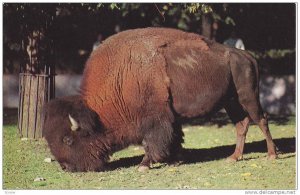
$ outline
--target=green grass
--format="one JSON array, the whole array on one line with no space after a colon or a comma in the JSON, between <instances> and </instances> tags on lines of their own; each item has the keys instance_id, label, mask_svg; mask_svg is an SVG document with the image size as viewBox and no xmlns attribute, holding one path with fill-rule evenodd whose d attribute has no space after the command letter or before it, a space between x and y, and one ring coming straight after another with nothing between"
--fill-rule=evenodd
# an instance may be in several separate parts
<instances>
[{"instance_id":1,"label":"green grass","mask_svg":"<svg viewBox=\"0 0 300 195\"><path fill-rule=\"evenodd\" d=\"M168 166L164 164L156 164L149 172L141 173L137 171L137 164L141 158L143 153L142 147L132 146L114 154L111 161L111 167L114 167L112 171L96 173L92 172L84 173L73 173L63 172L56 161L50 163L44 162L45 158L52 157L44 140L35 141L33 140L22 141L17 134L17 129L15 125L4 126L3 131L4 152L3 163L3 188L6 189L296 189L295 128L295 118L293 117L285 124L270 124L270 129L276 144L283 152L276 161L266 161L266 145L261 132L255 125L250 127L245 148L244 160L234 163L229 163L225 162L225 157L233 152L235 141L235 130L232 124L226 125L219 128L215 125L205 126L184 126L185 138L184 148L186 148L185 156L187 160L185 163L179 166ZM44 181L34 181L36 177L41 177L45 179Z\"/></svg>"}]
</instances>

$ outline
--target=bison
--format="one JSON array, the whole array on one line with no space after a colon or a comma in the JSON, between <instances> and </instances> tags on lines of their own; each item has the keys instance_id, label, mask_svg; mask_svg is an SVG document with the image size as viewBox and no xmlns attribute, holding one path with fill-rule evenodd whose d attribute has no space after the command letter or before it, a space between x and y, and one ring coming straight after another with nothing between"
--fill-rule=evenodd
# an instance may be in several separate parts
<instances>
[{"instance_id":1,"label":"bison","mask_svg":"<svg viewBox=\"0 0 300 195\"><path fill-rule=\"evenodd\" d=\"M70 171L97 171L104 170L104 165L112 153L133 144L142 144L146 152L139 166L139 170L148 169L153 162L172 162L182 149L181 145L183 141L182 122L186 120L205 116L224 108L235 125L237 132L236 148L232 155L228 157L228 161L236 161L242 158L244 145L249 124L252 121L260 127L266 139L269 158L274 160L277 156L275 148L268 126L268 122L259 102L259 76L257 62L248 52L228 47L210 40L197 34L184 32L180 30L165 28L144 28L124 31L112 36L103 42L96 50L92 52L86 64L81 85L81 92L79 96L55 100L49 103L45 110L45 120L44 135L53 154L63 169Z\"/></svg>"}]
</instances>

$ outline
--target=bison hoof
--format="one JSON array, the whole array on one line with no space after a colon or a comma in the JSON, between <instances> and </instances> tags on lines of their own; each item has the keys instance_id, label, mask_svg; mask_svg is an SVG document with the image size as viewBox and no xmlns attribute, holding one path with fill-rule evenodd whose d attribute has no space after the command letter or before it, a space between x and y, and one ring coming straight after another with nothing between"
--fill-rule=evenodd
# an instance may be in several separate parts
<instances>
[{"instance_id":1,"label":"bison hoof","mask_svg":"<svg viewBox=\"0 0 300 195\"><path fill-rule=\"evenodd\" d=\"M226 160L226 162L230 163L234 163L238 161L237 160L236 158L228 157Z\"/></svg>"},{"instance_id":2,"label":"bison hoof","mask_svg":"<svg viewBox=\"0 0 300 195\"><path fill-rule=\"evenodd\" d=\"M267 158L267 160L274 160L278 158L279 157L275 154L271 154L273 155L268 155Z\"/></svg>"},{"instance_id":3,"label":"bison hoof","mask_svg":"<svg viewBox=\"0 0 300 195\"><path fill-rule=\"evenodd\" d=\"M171 166L179 166L184 163L182 162L184 161L171 161L173 162L169 162L168 165Z\"/></svg>"},{"instance_id":4,"label":"bison hoof","mask_svg":"<svg viewBox=\"0 0 300 195\"><path fill-rule=\"evenodd\" d=\"M138 167L138 171L141 172L145 172L149 170L150 169L149 166L142 165Z\"/></svg>"},{"instance_id":5,"label":"bison hoof","mask_svg":"<svg viewBox=\"0 0 300 195\"><path fill-rule=\"evenodd\" d=\"M234 163L238 161L243 159L243 157L242 156L238 157L237 157L233 155L231 156L229 156L226 160L226 162L230 163Z\"/></svg>"}]
</instances>

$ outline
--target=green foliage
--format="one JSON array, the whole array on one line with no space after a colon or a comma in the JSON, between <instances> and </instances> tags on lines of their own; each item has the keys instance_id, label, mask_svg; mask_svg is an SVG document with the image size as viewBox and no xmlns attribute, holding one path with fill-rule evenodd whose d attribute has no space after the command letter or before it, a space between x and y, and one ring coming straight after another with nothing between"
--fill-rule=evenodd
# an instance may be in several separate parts
<instances>
[{"instance_id":1,"label":"green foliage","mask_svg":"<svg viewBox=\"0 0 300 195\"><path fill-rule=\"evenodd\" d=\"M212 6L208 5L209 4L199 3L187 3L189 4L185 4L186 9L191 13L201 12L203 14L208 14L213 12L213 10Z\"/></svg>"},{"instance_id":2,"label":"green foliage","mask_svg":"<svg viewBox=\"0 0 300 195\"><path fill-rule=\"evenodd\" d=\"M120 6L119 8L118 5L116 3L112 3L109 5L110 9L115 10L113 9L117 9L120 10Z\"/></svg>"},{"instance_id":3,"label":"green foliage","mask_svg":"<svg viewBox=\"0 0 300 195\"><path fill-rule=\"evenodd\" d=\"M122 17L126 17L131 12L139 13L140 17L153 17L153 24L160 25L164 22L164 16L175 17L174 23L178 23L178 27L185 30L190 30L189 27L192 22L199 21L202 14L207 14L214 13L212 6L201 3L167 3L157 4L153 3L149 4L135 3L79 3L59 3L43 4L35 3L37 4L23 3L4 3L4 11L5 19L8 19L8 17L17 18L17 23L14 23L14 26L17 26L22 34L25 34L33 29L48 28L59 18L63 17L81 15L85 13L92 13L97 14L105 10L109 10L113 11L112 14L116 14L120 13ZM5 36L9 36L7 32Z\"/></svg>"},{"instance_id":4,"label":"green foliage","mask_svg":"<svg viewBox=\"0 0 300 195\"><path fill-rule=\"evenodd\" d=\"M32 141L34 140L21 141L17 134L17 130L16 126L4 126L3 131L3 189L10 189L110 189L227 189L295 189L296 185L295 181L296 175L296 160L294 151L280 155L278 160L272 161L265 160L266 152L252 152L244 155L245 160L233 164L225 162L225 159L218 159L226 150L230 146L230 151L234 151L235 137L235 133L234 126L230 124L219 128L215 125L209 126L184 126L185 140L184 148L197 150L200 156L190 156L202 159L194 163L177 166L170 166L163 164L156 164L153 169L146 173L141 173L137 171L137 165L126 167L128 168L120 167L114 170L106 172L70 173L62 171L57 162L44 162L44 159L52 156L44 140ZM295 116L287 124L279 125L275 123L270 125L273 138L277 141L283 141L287 139L295 139ZM112 157L112 162L123 161L132 161L143 154L141 147L133 146L116 153ZM251 149L261 143L260 147L266 147L263 136L258 127L251 125L247 137L246 150ZM296 147L287 143L283 148ZM34 181L36 177L45 179L40 181Z\"/></svg>"},{"instance_id":5,"label":"green foliage","mask_svg":"<svg viewBox=\"0 0 300 195\"><path fill-rule=\"evenodd\" d=\"M234 26L236 25L234 21L231 17L227 16L224 21L225 23L229 25L230 24Z\"/></svg>"},{"instance_id":6,"label":"green foliage","mask_svg":"<svg viewBox=\"0 0 300 195\"><path fill-rule=\"evenodd\" d=\"M122 12L122 17L126 17L130 12L134 12L138 11L140 14L140 16L145 17L146 13L145 6L143 6L139 3L124 3L120 4L120 9L118 10Z\"/></svg>"},{"instance_id":7,"label":"green foliage","mask_svg":"<svg viewBox=\"0 0 300 195\"><path fill-rule=\"evenodd\" d=\"M49 46L56 56L51 56L51 59L55 59L55 63L58 71L60 70L64 73L82 73L84 64L99 33L102 33L104 39L120 30L146 27L151 26L176 28L195 33L202 34L204 28L212 30L214 38L219 42L223 42L230 35L231 27L235 26L246 44L246 48L258 50L264 47L269 48L294 48L292 35L293 29L287 20L287 6L283 7L271 4L267 5L243 4L211 3L3 3L3 42L4 62L3 64L5 73L17 73L20 65L24 59L24 49L27 44L28 36L34 29L45 33L46 38L53 41ZM293 53L291 52L274 49L263 52L253 52L257 58L265 58L280 59ZM259 21L254 23L260 26L261 32L259 36L247 29L249 25L254 26L248 18L249 13L253 14L253 21ZM265 20L273 19L270 21L282 21L272 24L266 29L259 18L264 16L269 17ZM268 32L269 27L277 28L278 24L286 24L280 31L276 30L271 33ZM212 28L207 25L202 25L202 21L204 14L212 24ZM277 6L277 13L283 10L281 15L273 14L267 14ZM281 38L285 28L289 35L284 39ZM253 44L257 41L262 45ZM252 45L248 44L249 41Z\"/></svg>"},{"instance_id":8,"label":"green foliage","mask_svg":"<svg viewBox=\"0 0 300 195\"><path fill-rule=\"evenodd\" d=\"M191 3L190 5L186 5L187 8L190 13L194 13L198 11L199 7L201 7L201 4L199 3Z\"/></svg>"},{"instance_id":9,"label":"green foliage","mask_svg":"<svg viewBox=\"0 0 300 195\"><path fill-rule=\"evenodd\" d=\"M267 53L265 55L273 59L284 58L284 57L293 53L295 53L295 50L285 49L272 49L265 52Z\"/></svg>"},{"instance_id":10,"label":"green foliage","mask_svg":"<svg viewBox=\"0 0 300 195\"><path fill-rule=\"evenodd\" d=\"M293 49L271 49L263 52L253 51L248 51L257 59L264 59L268 58L273 59L281 59L286 57L292 54L295 54L295 50Z\"/></svg>"},{"instance_id":11,"label":"green foliage","mask_svg":"<svg viewBox=\"0 0 300 195\"><path fill-rule=\"evenodd\" d=\"M213 12L213 8L211 6L204 4L202 4L201 7L201 11L205 14L212 13Z\"/></svg>"}]
</instances>

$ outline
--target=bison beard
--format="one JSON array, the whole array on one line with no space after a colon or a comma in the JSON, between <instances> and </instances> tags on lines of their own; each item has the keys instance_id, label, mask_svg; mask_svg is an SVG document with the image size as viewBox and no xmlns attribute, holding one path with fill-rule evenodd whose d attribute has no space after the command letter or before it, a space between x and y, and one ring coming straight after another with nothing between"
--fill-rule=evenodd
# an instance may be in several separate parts
<instances>
[{"instance_id":1,"label":"bison beard","mask_svg":"<svg viewBox=\"0 0 300 195\"><path fill-rule=\"evenodd\" d=\"M48 143L49 146L52 153L63 169L69 171L97 171L104 170L103 166L108 157L110 148L107 147L107 143L102 143L95 139L103 134L102 125L96 113L87 107L80 96L71 96L52 100L44 107L44 123L43 134Z\"/></svg>"},{"instance_id":2,"label":"bison beard","mask_svg":"<svg viewBox=\"0 0 300 195\"><path fill-rule=\"evenodd\" d=\"M236 126L237 132L237 142L235 151L227 160L236 161L242 158L244 145L249 124L251 120L259 126L266 138L269 158L273 159L277 156L266 118L259 103L258 92L259 77L257 64L253 57L246 52L222 45L195 34L167 28L147 28L124 31L105 40L91 55L86 64L81 85L81 96L72 97L51 101L45 110L45 122L44 135L49 145L51 151L63 168L70 171L95 171L104 170L104 164L112 153L133 144L143 144L145 151L145 155L140 165L141 169L149 168L151 163L175 160L176 155L180 153L183 136L181 125L186 119L201 117L224 108Z\"/></svg>"}]
</instances>

